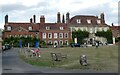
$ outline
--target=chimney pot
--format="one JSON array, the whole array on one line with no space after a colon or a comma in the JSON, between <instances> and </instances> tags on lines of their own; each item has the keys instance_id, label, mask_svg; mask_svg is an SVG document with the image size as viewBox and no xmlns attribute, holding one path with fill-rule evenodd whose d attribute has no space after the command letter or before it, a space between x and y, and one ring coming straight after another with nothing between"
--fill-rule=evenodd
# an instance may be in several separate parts
<instances>
[{"instance_id":1,"label":"chimney pot","mask_svg":"<svg viewBox=\"0 0 120 75\"><path fill-rule=\"evenodd\" d=\"M36 23L36 15L33 15L33 23Z\"/></svg>"}]
</instances>

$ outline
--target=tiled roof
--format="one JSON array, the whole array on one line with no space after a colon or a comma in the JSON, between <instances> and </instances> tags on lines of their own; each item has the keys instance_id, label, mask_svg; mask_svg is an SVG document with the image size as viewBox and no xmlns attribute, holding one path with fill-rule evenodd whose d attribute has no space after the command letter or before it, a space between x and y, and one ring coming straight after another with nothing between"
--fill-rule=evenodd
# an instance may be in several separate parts
<instances>
[{"instance_id":1,"label":"tiled roof","mask_svg":"<svg viewBox=\"0 0 120 75\"><path fill-rule=\"evenodd\" d=\"M42 30L47 28L45 27L49 27L53 30L57 30L61 28L59 27L62 27L67 30L68 26L67 28L67 24L61 23L43 23L45 24L41 23L19 23L11 22L6 25L4 26L11 26L13 31L15 28L21 27L27 30L29 29L27 28L31 26L33 28L32 31L37 31Z\"/></svg>"},{"instance_id":2,"label":"tiled roof","mask_svg":"<svg viewBox=\"0 0 120 75\"><path fill-rule=\"evenodd\" d=\"M27 31L29 26L30 26L34 29L32 30L39 30L38 24L39 25L38 23L34 24L35 23L18 23L10 22L10 24L9 22L7 26L11 26L13 30L14 29L18 27L22 27L26 29Z\"/></svg>"},{"instance_id":3,"label":"tiled roof","mask_svg":"<svg viewBox=\"0 0 120 75\"><path fill-rule=\"evenodd\" d=\"M89 25L87 26L94 25L100 25L102 24L98 24L97 21L97 20L101 20L101 18L99 18L96 16L83 15L77 15L75 16L70 19L70 23L68 24L82 25L80 26L85 25ZM93 22L89 23L91 24L87 23L87 19L91 20ZM75 20L80 19L81 21L81 23L77 23L77 21ZM106 25L105 23L104 25Z\"/></svg>"}]
</instances>

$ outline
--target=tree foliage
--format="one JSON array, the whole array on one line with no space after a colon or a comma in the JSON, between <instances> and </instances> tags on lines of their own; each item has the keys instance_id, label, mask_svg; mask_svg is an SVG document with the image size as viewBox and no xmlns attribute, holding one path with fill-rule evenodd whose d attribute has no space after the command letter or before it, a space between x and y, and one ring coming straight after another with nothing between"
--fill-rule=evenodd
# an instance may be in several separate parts
<instances>
[{"instance_id":1,"label":"tree foliage","mask_svg":"<svg viewBox=\"0 0 120 75\"><path fill-rule=\"evenodd\" d=\"M79 31L76 31L72 32L72 37L74 42L74 38L77 38L77 42L80 44L83 44L84 40L84 39L89 37L89 32L85 31L77 30Z\"/></svg>"},{"instance_id":2,"label":"tree foliage","mask_svg":"<svg viewBox=\"0 0 120 75\"><path fill-rule=\"evenodd\" d=\"M97 36L106 38L108 43L112 43L112 31L110 29L106 31L98 31L95 35Z\"/></svg>"},{"instance_id":3,"label":"tree foliage","mask_svg":"<svg viewBox=\"0 0 120 75\"><path fill-rule=\"evenodd\" d=\"M20 37L14 37L10 36L12 37L6 38L4 39L3 44L11 44L12 45L13 43L13 46L18 47L19 45L20 40L22 40L22 45L23 47L28 45L29 42L30 46L35 46L35 42L38 41L39 41L40 44L44 42L38 38L38 40L36 37L32 37L34 38L27 36L29 37L22 37L24 36Z\"/></svg>"}]
</instances>

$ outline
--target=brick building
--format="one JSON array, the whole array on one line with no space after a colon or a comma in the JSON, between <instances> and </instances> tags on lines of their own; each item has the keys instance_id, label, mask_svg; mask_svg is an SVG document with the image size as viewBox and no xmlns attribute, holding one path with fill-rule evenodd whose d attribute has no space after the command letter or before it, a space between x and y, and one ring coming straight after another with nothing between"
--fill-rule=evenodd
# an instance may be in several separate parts
<instances>
[{"instance_id":1,"label":"brick building","mask_svg":"<svg viewBox=\"0 0 120 75\"><path fill-rule=\"evenodd\" d=\"M73 31L77 30L75 31L79 30L83 31L87 31L91 34L89 34L89 38L86 38L86 41L89 43L95 43L96 40L102 42L102 43L106 43L107 41L107 39L102 37L99 37L95 36L95 33L98 31L106 31L110 28L109 27L105 22L104 15L104 13L102 13L101 12L100 17L96 16L84 15L78 15L74 16L70 19L69 20L69 25L68 25L71 31Z\"/></svg>"},{"instance_id":2,"label":"brick building","mask_svg":"<svg viewBox=\"0 0 120 75\"><path fill-rule=\"evenodd\" d=\"M45 17L44 15L40 16L40 22L38 23L36 23L36 17L37 16L33 15L33 18L30 18L30 22L28 23L20 23L12 22L8 22L8 15L5 16L5 21L4 30L5 30L3 34L3 39L7 37L12 37L10 36L16 37L18 36L19 37L23 36L26 37L28 36L33 37L37 35L40 39L44 40L47 43L52 44L63 45L65 43L68 45L72 39L72 32L76 30L76 31L80 29L80 30L84 31L88 31L90 33L89 38L86 38L87 42L92 42L93 44L96 40L98 41L102 41L100 42L105 43L107 42L106 38L100 37L95 36L95 33L98 31L107 31L108 29L112 29L113 33L113 36L115 33L115 37L117 33L118 34L117 32L116 34L116 28L118 27L113 26L111 27L105 23L104 14L105 13L101 13L100 16L101 17L96 16L86 15L76 15L70 18L70 16L69 11L66 15L66 20L63 14L62 18L61 20L61 15L59 11L57 14L57 22L55 23L46 23L45 21Z\"/></svg>"},{"instance_id":3,"label":"brick building","mask_svg":"<svg viewBox=\"0 0 120 75\"><path fill-rule=\"evenodd\" d=\"M113 37L120 37L120 26L114 26L112 22L112 26L110 26L110 28L112 31Z\"/></svg>"},{"instance_id":4,"label":"brick building","mask_svg":"<svg viewBox=\"0 0 120 75\"><path fill-rule=\"evenodd\" d=\"M120 26L114 26L112 22L112 26L110 26L111 31L112 29L113 40L113 44L117 43L115 42L115 38L116 38L120 37Z\"/></svg>"},{"instance_id":5,"label":"brick building","mask_svg":"<svg viewBox=\"0 0 120 75\"><path fill-rule=\"evenodd\" d=\"M60 12L58 12L57 15L57 23L46 23L45 21L45 17L42 15L40 18L40 23L36 23L36 17L37 16L33 15L33 18L31 18L29 23L20 23L12 22L8 22L8 15L5 16L5 21L4 30L5 30L3 34L3 39L7 37L12 37L10 36L17 37L22 37L22 36L26 37L28 36L33 37L37 35L40 39L44 40L46 43L59 45L63 45L64 43L68 45L71 39L71 33L67 25L67 24L64 23L64 21L61 22ZM64 19L64 16L63 17Z\"/></svg>"}]
</instances>

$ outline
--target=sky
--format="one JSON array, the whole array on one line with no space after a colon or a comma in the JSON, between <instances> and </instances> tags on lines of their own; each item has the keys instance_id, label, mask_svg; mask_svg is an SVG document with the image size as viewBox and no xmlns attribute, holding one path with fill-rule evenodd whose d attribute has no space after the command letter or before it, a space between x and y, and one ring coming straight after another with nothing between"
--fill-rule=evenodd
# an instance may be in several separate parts
<instances>
[{"instance_id":1,"label":"sky","mask_svg":"<svg viewBox=\"0 0 120 75\"><path fill-rule=\"evenodd\" d=\"M63 14L65 15L68 11L70 14L70 18L76 15L91 15L100 17L100 14L103 13L105 14L105 18L106 24L111 25L111 23L114 23L114 25L118 25L118 4L119 0L0 0L0 28L4 29L4 17L7 13L9 17L9 19L8 17L9 22L30 22L30 18L32 18L35 13L36 17L36 22L39 23L40 21L40 16L43 15L45 16L45 21L51 23L55 23L57 19L57 12L61 12L61 18Z\"/></svg>"}]
</instances>

